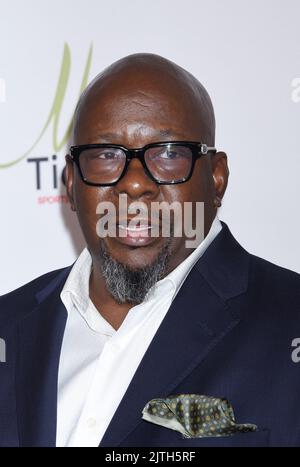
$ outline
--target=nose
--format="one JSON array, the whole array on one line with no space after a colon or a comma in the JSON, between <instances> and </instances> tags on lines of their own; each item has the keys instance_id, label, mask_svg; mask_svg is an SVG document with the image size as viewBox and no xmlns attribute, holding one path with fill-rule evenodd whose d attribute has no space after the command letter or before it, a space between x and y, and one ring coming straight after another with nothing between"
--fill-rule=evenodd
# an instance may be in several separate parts
<instances>
[{"instance_id":1,"label":"nose","mask_svg":"<svg viewBox=\"0 0 300 467\"><path fill-rule=\"evenodd\" d=\"M133 158L129 163L127 170L125 174L121 179L115 186L116 195L123 194L127 194L127 195L131 201L142 201L143 199L151 201L157 197L159 193L159 185L153 180L149 176L146 172L141 162L138 158Z\"/></svg>"}]
</instances>

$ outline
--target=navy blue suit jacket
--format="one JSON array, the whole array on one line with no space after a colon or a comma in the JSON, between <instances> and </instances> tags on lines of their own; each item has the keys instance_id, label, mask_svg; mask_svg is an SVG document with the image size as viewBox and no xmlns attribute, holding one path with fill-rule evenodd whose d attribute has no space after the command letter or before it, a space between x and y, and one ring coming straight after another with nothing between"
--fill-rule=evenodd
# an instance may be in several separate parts
<instances>
[{"instance_id":1,"label":"navy blue suit jacket","mask_svg":"<svg viewBox=\"0 0 300 467\"><path fill-rule=\"evenodd\" d=\"M179 447L214 446L300 446L300 364L294 363L291 356L293 349L291 345L294 338L300 337L300 275L276 266L245 251L234 238L224 222L223 229L193 268L176 297L141 362L99 446L175 446ZM55 446L56 428L58 366L67 313L60 299L60 292L70 271L69 267L47 274L0 298L0 337L6 341L6 363L0 363L0 446ZM150 399L181 393L194 393L227 398L232 403L237 423L254 423L259 427L257 432L218 438L184 439L180 433L141 419L142 409Z\"/></svg>"}]
</instances>

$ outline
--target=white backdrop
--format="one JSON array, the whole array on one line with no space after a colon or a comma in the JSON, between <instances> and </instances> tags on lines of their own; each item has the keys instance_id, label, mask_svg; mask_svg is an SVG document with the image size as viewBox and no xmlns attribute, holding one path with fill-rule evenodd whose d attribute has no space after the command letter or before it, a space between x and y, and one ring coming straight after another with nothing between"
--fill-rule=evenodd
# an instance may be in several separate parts
<instances>
[{"instance_id":1,"label":"white backdrop","mask_svg":"<svg viewBox=\"0 0 300 467\"><path fill-rule=\"evenodd\" d=\"M214 103L217 122L217 148L227 151L230 168L230 179L220 218L227 222L240 243L252 253L299 272L300 268L299 242L300 236L299 206L300 142L299 122L300 118L300 0L108 0L0 0L0 211L1 215L0 246L0 294L7 292L43 273L73 263L84 244L74 215L65 203L63 185L54 183L54 170L60 175L64 163L65 145L63 140L75 106L85 71L89 81L106 66L125 55L138 52L154 52L169 58L193 73L207 88ZM37 189L36 171L38 158L45 158L40 163L40 188ZM53 108L58 83L58 97Z\"/></svg>"}]
</instances>

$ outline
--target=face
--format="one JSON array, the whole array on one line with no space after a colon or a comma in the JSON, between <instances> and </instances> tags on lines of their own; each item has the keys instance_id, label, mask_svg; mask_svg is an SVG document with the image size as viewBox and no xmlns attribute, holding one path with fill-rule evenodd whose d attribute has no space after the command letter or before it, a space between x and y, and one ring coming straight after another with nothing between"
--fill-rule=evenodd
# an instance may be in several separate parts
<instances>
[{"instance_id":1,"label":"face","mask_svg":"<svg viewBox=\"0 0 300 467\"><path fill-rule=\"evenodd\" d=\"M131 160L127 172L115 186L101 187L89 186L82 181L76 166L67 157L67 189L72 208L76 212L95 266L99 260L99 243L104 241L107 252L116 260L132 269L137 269L153 263L168 241L171 253L168 268L170 272L192 252L184 246L186 237L174 237L170 239L161 236L152 238L147 243L140 246L133 246L119 237L107 237L102 239L97 235L96 226L99 216L95 213L99 202L113 202L118 212L119 194L127 194L128 203L135 201L143 201L151 212L151 202L179 203L200 201L205 203L205 220L204 231L206 236L216 212L215 200L222 197L226 188L228 173L225 153L216 154L202 157L196 161L192 178L185 183L172 185L159 185L147 176L140 161L136 158ZM201 141L205 143L203 119L199 106L188 91L174 82L170 82L165 86L160 83L155 85L155 80L140 80L138 88L130 77L120 82L116 81L91 89L76 121L73 144L109 143L122 145L128 148L140 148L152 142L173 141Z\"/></svg>"}]
</instances>

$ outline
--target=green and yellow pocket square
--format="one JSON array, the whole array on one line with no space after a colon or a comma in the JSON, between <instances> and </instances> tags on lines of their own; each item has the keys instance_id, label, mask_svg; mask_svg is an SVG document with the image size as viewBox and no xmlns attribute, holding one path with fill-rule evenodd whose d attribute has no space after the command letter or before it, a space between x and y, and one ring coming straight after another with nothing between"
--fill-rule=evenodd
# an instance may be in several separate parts
<instances>
[{"instance_id":1,"label":"green and yellow pocket square","mask_svg":"<svg viewBox=\"0 0 300 467\"><path fill-rule=\"evenodd\" d=\"M227 399L211 397L195 394L181 394L170 396L164 399L161 398L153 399L147 403L142 412L142 418L147 421L181 432L185 438L217 437L234 435L236 433L243 433L257 431L257 426L253 424L237 424L235 418L232 406Z\"/></svg>"}]
</instances>

